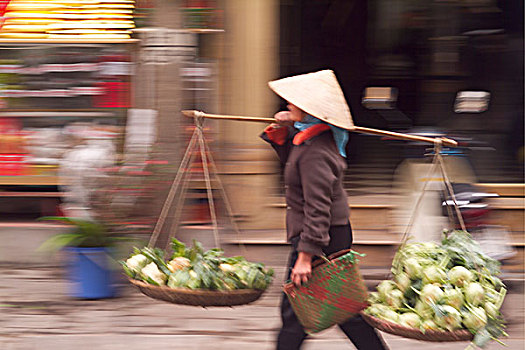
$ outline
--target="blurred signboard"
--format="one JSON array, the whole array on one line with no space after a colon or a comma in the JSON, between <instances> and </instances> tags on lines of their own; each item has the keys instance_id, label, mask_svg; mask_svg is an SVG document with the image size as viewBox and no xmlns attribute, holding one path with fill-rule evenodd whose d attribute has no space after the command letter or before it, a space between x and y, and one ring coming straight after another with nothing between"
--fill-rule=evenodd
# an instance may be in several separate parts
<instances>
[{"instance_id":1,"label":"blurred signboard","mask_svg":"<svg viewBox=\"0 0 525 350\"><path fill-rule=\"evenodd\" d=\"M393 109L397 100L398 93L396 88L390 87L366 87L363 96L362 101L362 105L369 109Z\"/></svg>"},{"instance_id":2,"label":"blurred signboard","mask_svg":"<svg viewBox=\"0 0 525 350\"><path fill-rule=\"evenodd\" d=\"M134 31L138 34L141 41L141 51L140 58L143 64L157 64L161 65L175 63L186 59L191 60L197 56L197 47L198 45L197 34L182 30L163 28L141 28Z\"/></svg>"},{"instance_id":3,"label":"blurred signboard","mask_svg":"<svg viewBox=\"0 0 525 350\"><path fill-rule=\"evenodd\" d=\"M156 139L156 131L157 133L156 124L157 116L158 112L156 110L148 109L129 109L127 118L125 142L124 149L125 147L125 153L127 154L133 151L135 152L139 151L146 152L151 148Z\"/></svg>"},{"instance_id":4,"label":"blurred signboard","mask_svg":"<svg viewBox=\"0 0 525 350\"><path fill-rule=\"evenodd\" d=\"M487 110L488 108L490 97L490 93L485 91L461 91L457 93L455 101L454 110L457 113L481 113Z\"/></svg>"}]
</instances>

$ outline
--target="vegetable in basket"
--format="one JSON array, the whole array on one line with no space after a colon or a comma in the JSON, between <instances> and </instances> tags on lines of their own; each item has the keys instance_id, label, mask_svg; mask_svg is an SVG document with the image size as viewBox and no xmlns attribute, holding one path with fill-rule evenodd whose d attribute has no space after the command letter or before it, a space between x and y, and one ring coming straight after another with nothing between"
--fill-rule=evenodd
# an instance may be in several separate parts
<instances>
[{"instance_id":1,"label":"vegetable in basket","mask_svg":"<svg viewBox=\"0 0 525 350\"><path fill-rule=\"evenodd\" d=\"M419 315L413 312L408 312L400 315L398 320L400 324L409 327L415 328L419 328L421 324L421 319Z\"/></svg>"},{"instance_id":2,"label":"vegetable in basket","mask_svg":"<svg viewBox=\"0 0 525 350\"><path fill-rule=\"evenodd\" d=\"M434 320L437 325L443 329L450 331L461 328L462 317L459 311L453 307L449 305L438 305L435 309L435 315Z\"/></svg>"},{"instance_id":3,"label":"vegetable in basket","mask_svg":"<svg viewBox=\"0 0 525 350\"><path fill-rule=\"evenodd\" d=\"M465 298L468 303L473 306L477 306L480 305L484 298L484 290L480 283L474 282L470 282L472 283L467 284L464 289L465 291Z\"/></svg>"},{"instance_id":4,"label":"vegetable in basket","mask_svg":"<svg viewBox=\"0 0 525 350\"><path fill-rule=\"evenodd\" d=\"M168 276L162 272L154 262L151 262L142 269L139 274L142 279L147 282L153 284L158 285L162 285L166 284L166 281Z\"/></svg>"},{"instance_id":5,"label":"vegetable in basket","mask_svg":"<svg viewBox=\"0 0 525 350\"><path fill-rule=\"evenodd\" d=\"M438 284L426 284L423 288L420 295L422 301L427 303L431 305L438 302L443 298L444 294L443 290L442 290Z\"/></svg>"},{"instance_id":6,"label":"vegetable in basket","mask_svg":"<svg viewBox=\"0 0 525 350\"><path fill-rule=\"evenodd\" d=\"M135 248L133 255L122 264L125 272L129 277L156 285L166 285L171 288L177 288L215 290L253 289L265 290L271 283L274 270L265 268L263 264L250 262L241 256L233 257L224 257L221 249L211 249L205 252L200 242L194 240L192 246L188 247L180 241L173 239L171 246L173 253L167 260L167 253L160 249L146 247L142 249Z\"/></svg>"},{"instance_id":7,"label":"vegetable in basket","mask_svg":"<svg viewBox=\"0 0 525 350\"><path fill-rule=\"evenodd\" d=\"M454 266L448 273L448 277L450 282L454 285L458 287L463 287L464 284L468 283L474 279L473 273L469 271L469 270L462 266Z\"/></svg>"},{"instance_id":8,"label":"vegetable in basket","mask_svg":"<svg viewBox=\"0 0 525 350\"><path fill-rule=\"evenodd\" d=\"M431 265L426 267L423 271L422 276L423 274L423 282L424 284L433 283L443 283L447 280L447 275L443 268L440 267L435 265Z\"/></svg>"},{"instance_id":9,"label":"vegetable in basket","mask_svg":"<svg viewBox=\"0 0 525 350\"><path fill-rule=\"evenodd\" d=\"M464 303L464 297L463 293L460 288L454 287L449 287L451 288L446 288L444 291L443 299L444 303L453 307L457 309L458 310L460 310Z\"/></svg>"},{"instance_id":10,"label":"vegetable in basket","mask_svg":"<svg viewBox=\"0 0 525 350\"><path fill-rule=\"evenodd\" d=\"M128 258L123 265L123 267L128 275L133 278L147 265L150 261L146 256L138 252L137 253Z\"/></svg>"},{"instance_id":11,"label":"vegetable in basket","mask_svg":"<svg viewBox=\"0 0 525 350\"><path fill-rule=\"evenodd\" d=\"M410 278L407 273L403 272L402 272L397 275L396 275L394 279L396 283L397 288L399 288L404 294L410 287L412 282Z\"/></svg>"},{"instance_id":12,"label":"vegetable in basket","mask_svg":"<svg viewBox=\"0 0 525 350\"><path fill-rule=\"evenodd\" d=\"M463 323L467 329L471 330L471 331L475 332L482 328L486 326L487 322L487 316L484 309L481 307L474 307L468 311L463 313Z\"/></svg>"},{"instance_id":13,"label":"vegetable in basket","mask_svg":"<svg viewBox=\"0 0 525 350\"><path fill-rule=\"evenodd\" d=\"M469 330L474 336L473 344L482 347L489 341L507 335L504 331L504 321L500 309L506 294L506 288L497 275L499 271L499 263L482 253L478 245L466 231L454 231L447 234L440 245L433 243L407 243L397 252L392 265L393 281L387 280L381 282L377 287L377 292L370 293L369 298L370 307L366 308L365 313L387 321L418 330L424 333L430 330L434 331L451 332L458 330Z\"/></svg>"},{"instance_id":14,"label":"vegetable in basket","mask_svg":"<svg viewBox=\"0 0 525 350\"><path fill-rule=\"evenodd\" d=\"M439 329L438 325L432 320L430 319L425 319L422 323L420 329L421 327L422 331L431 330L435 330Z\"/></svg>"},{"instance_id":15,"label":"vegetable in basket","mask_svg":"<svg viewBox=\"0 0 525 350\"><path fill-rule=\"evenodd\" d=\"M173 258L170 262L169 260L168 266L169 270L173 273L178 270L180 270L191 266L191 261L187 258L181 256Z\"/></svg>"}]
</instances>

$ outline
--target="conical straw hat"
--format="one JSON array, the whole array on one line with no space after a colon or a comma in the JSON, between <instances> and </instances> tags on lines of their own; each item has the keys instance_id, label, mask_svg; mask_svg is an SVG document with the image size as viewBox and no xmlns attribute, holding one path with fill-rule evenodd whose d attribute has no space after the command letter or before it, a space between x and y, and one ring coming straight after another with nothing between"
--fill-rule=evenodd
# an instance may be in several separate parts
<instances>
[{"instance_id":1,"label":"conical straw hat","mask_svg":"<svg viewBox=\"0 0 525 350\"><path fill-rule=\"evenodd\" d=\"M287 101L293 104L307 113L328 123L349 130L354 130L354 126L350 110L346 102L344 95L332 70L321 70L321 71L294 76L268 82L271 89L277 94Z\"/></svg>"}]
</instances>

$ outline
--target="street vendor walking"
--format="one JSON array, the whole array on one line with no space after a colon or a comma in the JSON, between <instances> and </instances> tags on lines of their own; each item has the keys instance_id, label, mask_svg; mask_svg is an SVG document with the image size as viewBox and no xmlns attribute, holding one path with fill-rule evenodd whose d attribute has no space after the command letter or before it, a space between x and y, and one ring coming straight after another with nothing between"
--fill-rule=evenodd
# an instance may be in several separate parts
<instances>
[{"instance_id":1,"label":"street vendor walking","mask_svg":"<svg viewBox=\"0 0 525 350\"><path fill-rule=\"evenodd\" d=\"M284 178L286 194L287 212L286 218L287 238L292 246L289 262L287 278L297 285L304 283L310 278L312 270L312 260L321 255L328 255L351 247L352 237L347 196L342 184L343 175L346 168L346 153L345 148L349 138L348 129L354 128L349 108L334 73L329 69L316 72L291 77L269 82L270 88L288 102L288 111L277 112L274 117L278 122L267 127L261 136L265 141L269 142L276 151L284 168ZM278 335L277 350L290 350L299 349L307 335L297 318L286 295L283 293L281 308L282 327ZM361 317L357 316L339 325L341 329L359 350L378 350L387 348L375 329L366 323Z\"/></svg>"}]
</instances>

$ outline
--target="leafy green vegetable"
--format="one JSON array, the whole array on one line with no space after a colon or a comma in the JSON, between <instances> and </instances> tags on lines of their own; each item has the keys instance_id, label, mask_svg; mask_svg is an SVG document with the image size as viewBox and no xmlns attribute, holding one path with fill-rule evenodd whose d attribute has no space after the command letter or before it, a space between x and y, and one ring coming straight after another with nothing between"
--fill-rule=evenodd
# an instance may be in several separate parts
<instances>
[{"instance_id":1,"label":"leafy green vegetable","mask_svg":"<svg viewBox=\"0 0 525 350\"><path fill-rule=\"evenodd\" d=\"M141 250L141 254L142 254L147 257L150 261L154 262L163 274L168 275L170 274L170 271L165 261L164 260L165 253L162 249L156 248L145 247Z\"/></svg>"},{"instance_id":2,"label":"leafy green vegetable","mask_svg":"<svg viewBox=\"0 0 525 350\"><path fill-rule=\"evenodd\" d=\"M480 329L485 327L487 323L487 316L484 309L481 307L474 307L468 311L463 313L463 323L465 327L469 330L474 333Z\"/></svg>"},{"instance_id":3,"label":"leafy green vegetable","mask_svg":"<svg viewBox=\"0 0 525 350\"><path fill-rule=\"evenodd\" d=\"M73 228L71 232L58 234L51 237L45 241L38 249L40 251L57 251L65 247L106 247L111 246L117 242L128 238L116 236L110 233L104 225L99 222L92 220L70 217L49 216L40 218L37 220L46 221L58 221L69 225Z\"/></svg>"},{"instance_id":4,"label":"leafy green vegetable","mask_svg":"<svg viewBox=\"0 0 525 350\"><path fill-rule=\"evenodd\" d=\"M467 283L468 283L475 279L473 273L464 267L462 266L454 266L453 268L449 270L448 275L448 277L451 283L456 286L461 287Z\"/></svg>"},{"instance_id":5,"label":"leafy green vegetable","mask_svg":"<svg viewBox=\"0 0 525 350\"><path fill-rule=\"evenodd\" d=\"M170 275L168 280L167 285L172 288L185 288L189 282L190 278L189 270L185 269L181 270L178 270L171 274Z\"/></svg>"},{"instance_id":6,"label":"leafy green vegetable","mask_svg":"<svg viewBox=\"0 0 525 350\"><path fill-rule=\"evenodd\" d=\"M155 263L156 262L151 262L143 268L141 269L140 273L140 277L145 281L152 284L158 285L162 285L166 284L166 279L167 281L168 276L161 271Z\"/></svg>"},{"instance_id":7,"label":"leafy green vegetable","mask_svg":"<svg viewBox=\"0 0 525 350\"><path fill-rule=\"evenodd\" d=\"M434 320L437 325L442 328L450 331L461 328L461 324L462 318L460 312L451 306L447 305L435 305L435 315Z\"/></svg>"},{"instance_id":8,"label":"leafy green vegetable","mask_svg":"<svg viewBox=\"0 0 525 350\"><path fill-rule=\"evenodd\" d=\"M423 288L420 295L422 301L423 301L429 304L437 303L439 301L443 298L444 294L443 290L436 284L426 284Z\"/></svg>"},{"instance_id":9,"label":"leafy green vegetable","mask_svg":"<svg viewBox=\"0 0 525 350\"><path fill-rule=\"evenodd\" d=\"M201 243L193 240L192 245L189 247L174 238L171 243L172 254L170 261L166 262L166 252L158 248L145 247L141 249L134 248L134 254L124 262L120 262L126 274L133 278L141 279L151 284L162 285L167 282L168 287L175 288L203 289L212 290L230 290L244 288L265 290L271 283L274 272L271 268L267 270L263 264L250 262L241 256L231 257L223 257L224 251L216 248L204 251Z\"/></svg>"},{"instance_id":10,"label":"leafy green vegetable","mask_svg":"<svg viewBox=\"0 0 525 350\"><path fill-rule=\"evenodd\" d=\"M150 258L149 260L144 254L139 253L132 256L124 262L122 263L125 271L130 277L134 278L147 264L151 262Z\"/></svg>"},{"instance_id":11,"label":"leafy green vegetable","mask_svg":"<svg viewBox=\"0 0 525 350\"><path fill-rule=\"evenodd\" d=\"M389 295L391 291L397 289L397 288L396 284L392 281L388 280L383 281L378 284L377 289L382 300L386 300L387 296Z\"/></svg>"},{"instance_id":12,"label":"leafy green vegetable","mask_svg":"<svg viewBox=\"0 0 525 350\"><path fill-rule=\"evenodd\" d=\"M475 346L484 346L491 340L495 340L506 335L504 331L504 320L499 310L504 300L507 291L503 283L497 276L499 272L499 263L482 253L478 243L474 241L468 232L454 231L446 234L440 245L433 243L408 243L401 246L394 258L391 269L393 280L385 280L378 284L377 291L370 293L368 301L372 304L364 311L368 314L426 332L428 330L453 331L457 329L467 329L475 335L471 348Z\"/></svg>"},{"instance_id":13,"label":"leafy green vegetable","mask_svg":"<svg viewBox=\"0 0 525 350\"><path fill-rule=\"evenodd\" d=\"M171 244L171 248L173 252L172 259L176 258L177 257L185 257L186 248L185 244L179 241L175 238L173 238Z\"/></svg>"},{"instance_id":14,"label":"leafy green vegetable","mask_svg":"<svg viewBox=\"0 0 525 350\"><path fill-rule=\"evenodd\" d=\"M404 300L403 291L402 293L399 289L395 289L391 291L385 296L385 301L387 305L389 305L392 309L396 310L401 308L403 305Z\"/></svg>"},{"instance_id":15,"label":"leafy green vegetable","mask_svg":"<svg viewBox=\"0 0 525 350\"><path fill-rule=\"evenodd\" d=\"M444 295L443 299L444 303L453 307L457 309L458 310L460 310L463 305L464 301L464 297L463 292L459 289L455 287L453 288L446 288L444 291Z\"/></svg>"},{"instance_id":16,"label":"leafy green vegetable","mask_svg":"<svg viewBox=\"0 0 525 350\"><path fill-rule=\"evenodd\" d=\"M404 293L408 290L411 284L411 280L406 272L402 272L397 275L396 275L394 279L396 283L397 288L403 292Z\"/></svg>"},{"instance_id":17,"label":"leafy green vegetable","mask_svg":"<svg viewBox=\"0 0 525 350\"><path fill-rule=\"evenodd\" d=\"M418 314L412 312L408 312L400 315L398 320L399 324L407 327L418 328L420 327L421 323L421 319Z\"/></svg>"},{"instance_id":18,"label":"leafy green vegetable","mask_svg":"<svg viewBox=\"0 0 525 350\"><path fill-rule=\"evenodd\" d=\"M432 306L420 300L419 299L416 303L415 308L416 313L423 319L428 320L428 319L432 319L434 315L434 312Z\"/></svg>"},{"instance_id":19,"label":"leafy green vegetable","mask_svg":"<svg viewBox=\"0 0 525 350\"><path fill-rule=\"evenodd\" d=\"M477 306L481 304L484 298L484 290L480 283L475 282L471 282L465 286L465 299L469 304L473 306Z\"/></svg>"},{"instance_id":20,"label":"leafy green vegetable","mask_svg":"<svg viewBox=\"0 0 525 350\"><path fill-rule=\"evenodd\" d=\"M468 232L456 230L446 234L442 241L442 246L447 252L451 259L450 266L463 266L469 269L477 270L482 267L488 270L489 275L497 276L500 272L500 263L496 260L491 258L482 252L479 245L471 236Z\"/></svg>"},{"instance_id":21,"label":"leafy green vegetable","mask_svg":"<svg viewBox=\"0 0 525 350\"><path fill-rule=\"evenodd\" d=\"M445 271L443 269L436 265L431 265L426 267L423 271L422 276L423 274L423 282L424 284L433 283L443 283L447 279L447 275Z\"/></svg>"},{"instance_id":22,"label":"leafy green vegetable","mask_svg":"<svg viewBox=\"0 0 525 350\"><path fill-rule=\"evenodd\" d=\"M439 329L439 327L433 320L429 319L425 319L421 324L421 327L420 327L423 331L424 332L426 330L435 330Z\"/></svg>"}]
</instances>

